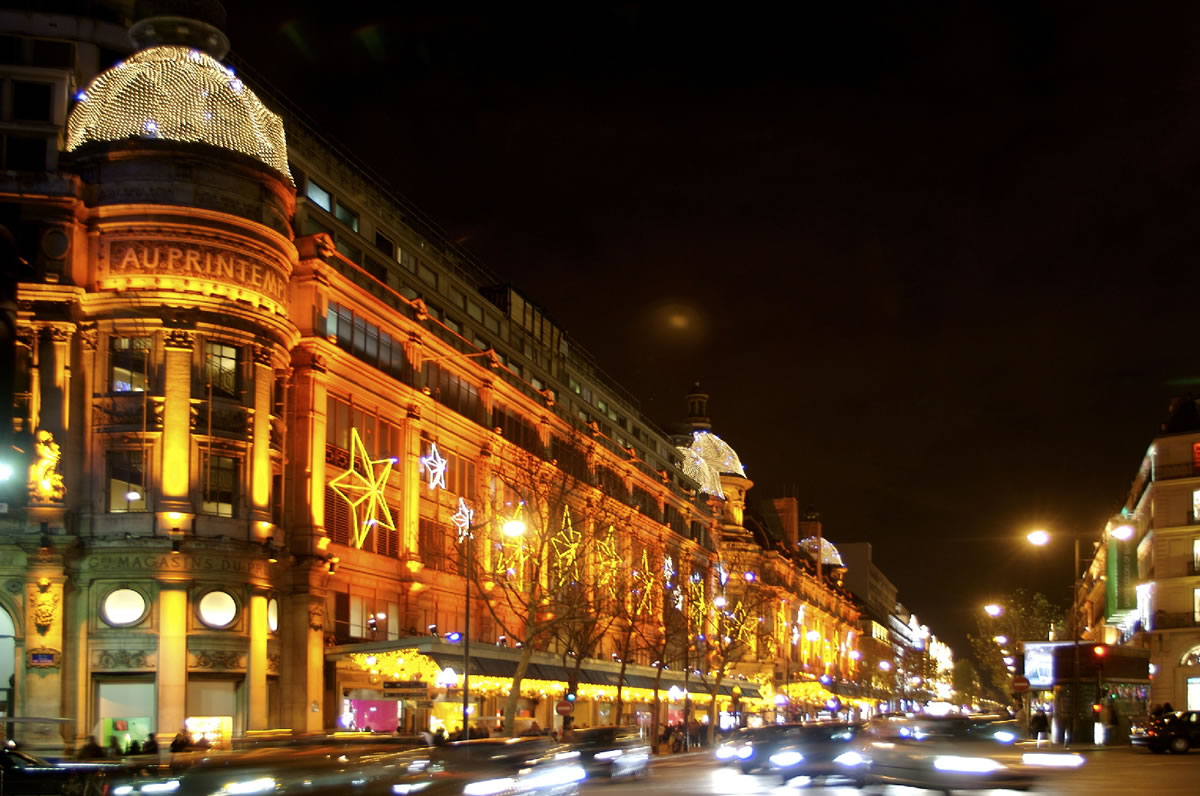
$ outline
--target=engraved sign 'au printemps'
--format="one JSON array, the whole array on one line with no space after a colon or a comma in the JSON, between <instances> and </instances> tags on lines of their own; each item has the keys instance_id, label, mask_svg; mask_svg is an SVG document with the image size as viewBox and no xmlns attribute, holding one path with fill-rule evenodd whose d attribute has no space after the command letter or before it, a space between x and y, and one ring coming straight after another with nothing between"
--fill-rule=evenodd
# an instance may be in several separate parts
<instances>
[{"instance_id":1,"label":"engraved sign 'au printemps'","mask_svg":"<svg viewBox=\"0 0 1200 796\"><path fill-rule=\"evenodd\" d=\"M285 301L288 277L280 264L269 262L264 258L252 257L243 251L184 240L151 240L130 239L109 241L100 276L101 286L118 289L130 287L153 289L164 287L163 280L181 278L190 282L216 284L254 292L281 304ZM151 276L152 280L138 279Z\"/></svg>"}]
</instances>

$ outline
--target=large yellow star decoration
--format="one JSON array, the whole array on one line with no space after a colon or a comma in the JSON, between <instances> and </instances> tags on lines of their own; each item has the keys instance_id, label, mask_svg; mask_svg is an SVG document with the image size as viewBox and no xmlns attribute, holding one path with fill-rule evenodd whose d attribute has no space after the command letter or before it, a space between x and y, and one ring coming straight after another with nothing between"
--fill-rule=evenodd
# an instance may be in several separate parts
<instances>
[{"instance_id":1,"label":"large yellow star decoration","mask_svg":"<svg viewBox=\"0 0 1200 796\"><path fill-rule=\"evenodd\" d=\"M557 585L562 586L580 579L579 564L579 546L581 542L581 534L574 528L568 508L564 508L561 531L550 539L555 558L554 563L554 571L557 577Z\"/></svg>"},{"instance_id":2,"label":"large yellow star decoration","mask_svg":"<svg viewBox=\"0 0 1200 796\"><path fill-rule=\"evenodd\" d=\"M377 527L396 530L386 501L385 490L392 467L397 462L397 458L371 459L356 429L351 428L350 468L329 482L329 486L349 504L354 527L354 547L361 549L371 529Z\"/></svg>"}]
</instances>

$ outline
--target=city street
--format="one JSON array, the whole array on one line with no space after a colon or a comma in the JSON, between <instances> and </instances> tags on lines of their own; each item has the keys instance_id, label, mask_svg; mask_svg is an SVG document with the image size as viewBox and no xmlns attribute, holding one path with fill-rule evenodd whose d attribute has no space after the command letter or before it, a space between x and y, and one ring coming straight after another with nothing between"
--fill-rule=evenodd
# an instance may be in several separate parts
<instances>
[{"instance_id":1,"label":"city street","mask_svg":"<svg viewBox=\"0 0 1200 796\"><path fill-rule=\"evenodd\" d=\"M1048 794L1124 794L1135 788L1156 794L1194 794L1200 769L1200 751L1181 756L1151 754L1126 748L1087 752L1088 764L1080 770L1058 778L1048 779L1033 792ZM787 786L781 786L777 777L765 774L743 775L731 767L717 765L705 755L683 755L655 759L650 777L642 781L617 784L593 781L584 785L583 793L620 792L635 794L801 794L845 796L859 792L848 786L811 786L803 779L797 779ZM874 794L919 794L927 791L897 786L881 787L875 786L863 792ZM1011 793L1011 791L987 791L983 793Z\"/></svg>"}]
</instances>

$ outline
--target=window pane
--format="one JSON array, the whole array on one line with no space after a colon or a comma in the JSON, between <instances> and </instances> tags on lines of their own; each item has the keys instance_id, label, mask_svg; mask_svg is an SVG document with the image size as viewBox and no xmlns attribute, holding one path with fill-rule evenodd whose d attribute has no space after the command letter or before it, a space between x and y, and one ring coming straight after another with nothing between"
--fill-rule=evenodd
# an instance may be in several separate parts
<instances>
[{"instance_id":1,"label":"window pane","mask_svg":"<svg viewBox=\"0 0 1200 796\"><path fill-rule=\"evenodd\" d=\"M107 457L109 480L109 512L120 513L145 511L147 507L143 458L142 451L138 450L116 450L108 452Z\"/></svg>"},{"instance_id":2,"label":"window pane","mask_svg":"<svg viewBox=\"0 0 1200 796\"><path fill-rule=\"evenodd\" d=\"M359 218L358 214L338 201L336 205L335 217L356 232L359 232Z\"/></svg>"},{"instance_id":3,"label":"window pane","mask_svg":"<svg viewBox=\"0 0 1200 796\"><path fill-rule=\"evenodd\" d=\"M204 470L202 477L205 485L202 506L203 513L224 517L233 517L236 500L236 479L237 475L236 460L231 457L210 455L204 457Z\"/></svg>"},{"instance_id":4,"label":"window pane","mask_svg":"<svg viewBox=\"0 0 1200 796\"><path fill-rule=\"evenodd\" d=\"M327 211L332 211L332 198L329 192L310 179L307 183L305 193L306 197Z\"/></svg>"},{"instance_id":5,"label":"window pane","mask_svg":"<svg viewBox=\"0 0 1200 796\"><path fill-rule=\"evenodd\" d=\"M146 391L147 386L147 370L150 342L150 337L110 337L110 392Z\"/></svg>"},{"instance_id":6,"label":"window pane","mask_svg":"<svg viewBox=\"0 0 1200 796\"><path fill-rule=\"evenodd\" d=\"M221 394L227 397L238 397L238 369L239 349L232 346L210 342L205 344L205 355L204 376L206 385L211 385L212 391L216 394Z\"/></svg>"}]
</instances>

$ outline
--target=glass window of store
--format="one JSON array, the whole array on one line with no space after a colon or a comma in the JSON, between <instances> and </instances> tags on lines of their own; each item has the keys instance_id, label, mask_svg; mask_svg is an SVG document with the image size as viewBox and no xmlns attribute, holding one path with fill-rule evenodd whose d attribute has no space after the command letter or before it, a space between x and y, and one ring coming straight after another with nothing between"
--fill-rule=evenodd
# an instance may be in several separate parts
<instances>
[{"instance_id":1,"label":"glass window of store","mask_svg":"<svg viewBox=\"0 0 1200 796\"><path fill-rule=\"evenodd\" d=\"M185 726L194 744L203 739L215 748L228 748L230 740L241 723L238 711L238 689L241 678L219 677L205 677L193 675L188 679Z\"/></svg>"},{"instance_id":2,"label":"glass window of store","mask_svg":"<svg viewBox=\"0 0 1200 796\"><path fill-rule=\"evenodd\" d=\"M97 724L93 729L99 743L107 748L114 737L122 749L127 749L133 740L144 743L149 733L157 731L155 725L156 708L155 699L155 686L152 675L136 675L129 677L112 677L98 678L96 684L96 712Z\"/></svg>"},{"instance_id":3,"label":"glass window of store","mask_svg":"<svg viewBox=\"0 0 1200 796\"><path fill-rule=\"evenodd\" d=\"M215 455L206 451L201 454L202 481L203 487L202 513L223 517L234 517L237 500L237 488L238 460L230 456Z\"/></svg>"},{"instance_id":4,"label":"glass window of store","mask_svg":"<svg viewBox=\"0 0 1200 796\"><path fill-rule=\"evenodd\" d=\"M147 375L151 341L149 337L111 337L110 342L109 358L110 362L109 377L110 392L141 392L147 390Z\"/></svg>"},{"instance_id":5,"label":"glass window of store","mask_svg":"<svg viewBox=\"0 0 1200 796\"><path fill-rule=\"evenodd\" d=\"M108 478L108 509L110 513L142 512L147 510L146 482L143 449L127 449L106 451L106 459Z\"/></svg>"}]
</instances>

